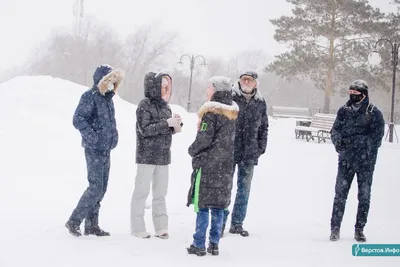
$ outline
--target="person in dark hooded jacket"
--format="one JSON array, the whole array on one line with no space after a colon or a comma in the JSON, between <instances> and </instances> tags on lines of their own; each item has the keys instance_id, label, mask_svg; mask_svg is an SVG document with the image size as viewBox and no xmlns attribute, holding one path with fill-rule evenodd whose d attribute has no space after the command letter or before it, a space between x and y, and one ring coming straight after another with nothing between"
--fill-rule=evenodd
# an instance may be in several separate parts
<instances>
[{"instance_id":1,"label":"person in dark hooded jacket","mask_svg":"<svg viewBox=\"0 0 400 267\"><path fill-rule=\"evenodd\" d=\"M178 115L173 115L168 103L172 92L172 79L168 74L149 72L144 76L144 92L145 96L140 102L137 107L136 114L136 152L137 174L135 180L135 186L131 201L131 234L140 238L149 238L150 234L146 230L144 215L145 203L150 191L150 184L152 183L152 217L156 236L165 239L169 237L168 232L168 218L165 198L167 194L169 174L169 165L171 162L171 153L172 135L181 131L182 123L182 118Z\"/></svg>"},{"instance_id":2,"label":"person in dark hooded jacket","mask_svg":"<svg viewBox=\"0 0 400 267\"><path fill-rule=\"evenodd\" d=\"M94 83L93 87L82 95L73 117L73 125L80 133L82 137L82 145L85 150L85 154L88 173L89 186L83 194L66 224L65 224L71 234L75 236L81 236L80 227L83 220L85 220L85 235L107 236L110 234L104 231L99 227L98 222L100 204L107 190L110 167L110 152L118 145L118 134L115 116L114 104L112 99L122 82L124 75L122 70L115 69L108 65L100 65L95 71L93 75Z\"/></svg>"},{"instance_id":3,"label":"person in dark hooded jacket","mask_svg":"<svg viewBox=\"0 0 400 267\"><path fill-rule=\"evenodd\" d=\"M356 80L350 86L349 90L350 98L348 102L338 110L336 119L331 131L331 139L338 154L338 171L336 180L335 193L331 221L331 233L330 240L335 241L340 238L340 228L345 209L346 200L355 174L357 174L358 192L358 209L356 218L354 238L360 242L365 242L366 238L363 231L366 224L370 206L371 190L373 176L379 148L381 144L384 133L384 127L385 123L381 111L369 101L368 90L368 86L366 82L362 80Z\"/></svg>"},{"instance_id":4,"label":"person in dark hooded jacket","mask_svg":"<svg viewBox=\"0 0 400 267\"><path fill-rule=\"evenodd\" d=\"M196 230L193 243L187 250L189 254L194 254L201 256L206 254L205 244L206 238L206 233L209 222L209 212L211 209L211 223L208 252L218 256L219 250L218 245L221 233L224 216L224 209L228 207L230 203L233 177L234 151L235 121L238 115L239 109L238 105L232 101L231 87L229 78L216 76L210 79L210 85L207 90L208 94L208 101L198 110L199 118L198 131L195 140L188 150L192 160L193 171L191 179L191 186L189 190L187 206L194 205L195 212L197 213L196 226Z\"/></svg>"}]
</instances>

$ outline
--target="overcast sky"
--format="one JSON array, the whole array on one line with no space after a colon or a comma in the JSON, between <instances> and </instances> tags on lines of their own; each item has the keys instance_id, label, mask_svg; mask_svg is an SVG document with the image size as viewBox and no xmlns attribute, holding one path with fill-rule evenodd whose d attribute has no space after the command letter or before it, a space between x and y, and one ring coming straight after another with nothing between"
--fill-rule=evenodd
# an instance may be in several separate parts
<instances>
[{"instance_id":1,"label":"overcast sky","mask_svg":"<svg viewBox=\"0 0 400 267\"><path fill-rule=\"evenodd\" d=\"M279 17L283 14L290 14L291 5L287 4L285 0L190 0L170 0L166 1L156 0L84 0L85 14L95 15L102 21L107 22L123 36L131 32L138 26L158 21L167 30L175 31L180 34L181 45L187 53L228 57L240 51L250 48L263 48L270 56L284 51L285 47L275 42L273 38L274 30L268 19ZM75 0L0 0L0 31L1 35L0 68L5 68L20 64L24 61L33 45L46 38L53 27L71 24L74 19L72 11ZM370 3L384 11L388 11L394 7L389 4L389 0L370 0Z\"/></svg>"}]
</instances>

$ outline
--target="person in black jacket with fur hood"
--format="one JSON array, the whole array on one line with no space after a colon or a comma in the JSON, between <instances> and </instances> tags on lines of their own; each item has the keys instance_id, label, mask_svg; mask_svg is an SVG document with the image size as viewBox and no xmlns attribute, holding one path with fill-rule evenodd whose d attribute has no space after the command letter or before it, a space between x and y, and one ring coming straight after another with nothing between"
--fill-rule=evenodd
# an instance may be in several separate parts
<instances>
[{"instance_id":1,"label":"person in black jacket with fur hood","mask_svg":"<svg viewBox=\"0 0 400 267\"><path fill-rule=\"evenodd\" d=\"M193 243L187 250L189 254L194 254L201 256L206 254L205 244L206 240L206 233L209 222L209 210L211 210L211 217L210 242L207 251L215 255L219 254L218 245L221 233L224 216L224 209L228 207L230 203L233 177L234 153L235 123L239 111L239 107L232 99L230 79L225 77L215 76L210 79L210 84L207 90L208 101L201 107L198 113L199 117L198 132L195 140L188 150L189 153L192 158L192 166L194 170L192 174L187 206L193 205L197 214L196 225L196 230Z\"/></svg>"}]
</instances>

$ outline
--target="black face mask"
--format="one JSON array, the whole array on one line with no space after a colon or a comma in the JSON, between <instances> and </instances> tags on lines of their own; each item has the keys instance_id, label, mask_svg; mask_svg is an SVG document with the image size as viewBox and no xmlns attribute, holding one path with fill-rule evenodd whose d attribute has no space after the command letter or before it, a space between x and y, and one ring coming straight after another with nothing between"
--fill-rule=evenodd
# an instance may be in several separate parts
<instances>
[{"instance_id":1,"label":"black face mask","mask_svg":"<svg viewBox=\"0 0 400 267\"><path fill-rule=\"evenodd\" d=\"M359 102L363 99L364 95L362 94L357 95L355 94L350 94L350 100L352 104L354 104Z\"/></svg>"}]
</instances>

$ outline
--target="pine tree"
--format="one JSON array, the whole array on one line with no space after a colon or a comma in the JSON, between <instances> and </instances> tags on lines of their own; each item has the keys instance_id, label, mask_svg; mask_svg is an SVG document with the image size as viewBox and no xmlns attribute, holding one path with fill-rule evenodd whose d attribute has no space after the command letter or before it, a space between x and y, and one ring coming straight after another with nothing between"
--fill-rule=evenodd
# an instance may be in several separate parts
<instances>
[{"instance_id":1,"label":"pine tree","mask_svg":"<svg viewBox=\"0 0 400 267\"><path fill-rule=\"evenodd\" d=\"M393 69L392 54L392 47L389 42L380 41L376 47L372 47L379 52L382 58L381 62L378 66L374 66L371 70L373 76L372 80L373 80L375 86L380 87L381 91L391 92L392 86ZM395 40L398 44L400 41L400 0L392 0L390 3L398 7L392 11L385 15L385 20L382 22L377 30L377 37L374 41L373 46L378 39L385 39L389 40L393 43Z\"/></svg>"},{"instance_id":2,"label":"pine tree","mask_svg":"<svg viewBox=\"0 0 400 267\"><path fill-rule=\"evenodd\" d=\"M386 17L379 10L369 5L367 0L285 0L294 5L291 16L282 16L277 19L269 20L276 28L274 37L276 41L288 44L291 51L276 56L276 60L266 67L265 72L274 72L278 75L289 80L293 78L308 78L313 80L317 88L325 90L324 112L328 113L330 108L330 98L333 92L346 88L352 80L361 78L368 79L371 75L367 59L371 49L371 45L376 39L378 33L380 21Z\"/></svg>"}]
</instances>

